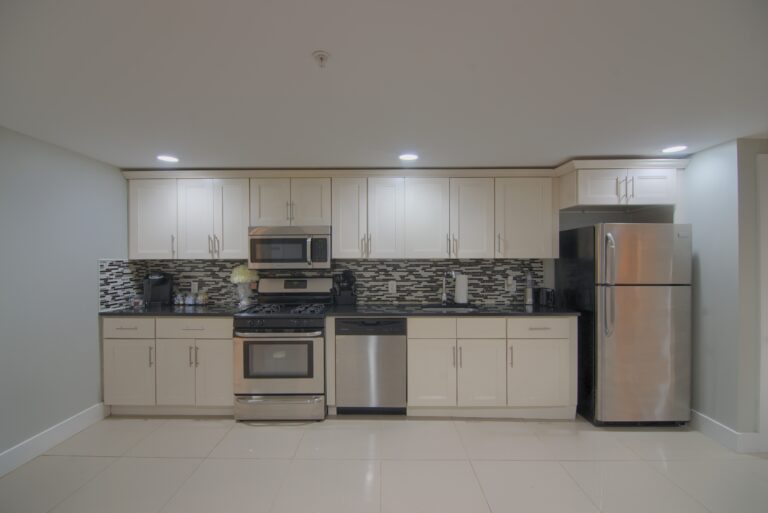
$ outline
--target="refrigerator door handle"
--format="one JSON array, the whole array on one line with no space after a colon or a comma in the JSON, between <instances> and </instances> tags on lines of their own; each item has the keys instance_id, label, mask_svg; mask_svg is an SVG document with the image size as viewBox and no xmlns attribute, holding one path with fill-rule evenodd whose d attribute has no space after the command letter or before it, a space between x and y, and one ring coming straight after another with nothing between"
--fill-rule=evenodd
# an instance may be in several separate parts
<instances>
[{"instance_id":1,"label":"refrigerator door handle","mask_svg":"<svg viewBox=\"0 0 768 513\"><path fill-rule=\"evenodd\" d=\"M602 286L603 296L603 306L604 332L606 337L610 337L613 335L615 326L615 287L611 286Z\"/></svg>"},{"instance_id":2,"label":"refrigerator door handle","mask_svg":"<svg viewBox=\"0 0 768 513\"><path fill-rule=\"evenodd\" d=\"M605 280L608 284L615 285L616 271L616 262L615 262L616 246L615 239L612 233L607 233L605 237L605 257L606 261L605 268ZM610 273L609 270L609 264L610 266Z\"/></svg>"}]
</instances>

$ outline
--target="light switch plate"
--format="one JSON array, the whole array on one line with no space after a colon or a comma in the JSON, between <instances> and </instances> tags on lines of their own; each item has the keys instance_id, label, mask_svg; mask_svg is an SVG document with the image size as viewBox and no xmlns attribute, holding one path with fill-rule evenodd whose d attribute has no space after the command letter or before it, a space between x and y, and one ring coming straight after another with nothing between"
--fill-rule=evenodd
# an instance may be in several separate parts
<instances>
[{"instance_id":1,"label":"light switch plate","mask_svg":"<svg viewBox=\"0 0 768 513\"><path fill-rule=\"evenodd\" d=\"M196 281L192 281L191 284L191 293L193 294L197 294L198 292L198 282Z\"/></svg>"},{"instance_id":2,"label":"light switch plate","mask_svg":"<svg viewBox=\"0 0 768 513\"><path fill-rule=\"evenodd\" d=\"M388 292L391 294L396 294L397 292L397 283L395 280L392 280L388 281Z\"/></svg>"},{"instance_id":3,"label":"light switch plate","mask_svg":"<svg viewBox=\"0 0 768 513\"><path fill-rule=\"evenodd\" d=\"M510 292L516 292L516 280L511 276L507 276L505 280L505 291Z\"/></svg>"}]
</instances>

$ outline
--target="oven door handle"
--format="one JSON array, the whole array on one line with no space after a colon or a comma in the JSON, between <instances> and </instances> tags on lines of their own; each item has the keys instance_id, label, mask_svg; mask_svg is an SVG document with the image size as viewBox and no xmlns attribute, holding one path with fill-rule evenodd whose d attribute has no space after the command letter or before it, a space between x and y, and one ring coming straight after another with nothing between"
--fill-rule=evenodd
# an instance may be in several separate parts
<instances>
[{"instance_id":1,"label":"oven door handle","mask_svg":"<svg viewBox=\"0 0 768 513\"><path fill-rule=\"evenodd\" d=\"M314 338L321 337L324 333L321 331L314 331L316 332L296 333L286 333L282 332L276 333L251 333L235 332L234 335L245 339L264 339L305 338Z\"/></svg>"},{"instance_id":2,"label":"oven door handle","mask_svg":"<svg viewBox=\"0 0 768 513\"><path fill-rule=\"evenodd\" d=\"M309 236L306 241L306 256L307 264L311 267L313 262L312 259L311 251L312 245L312 238L313 237Z\"/></svg>"}]
</instances>

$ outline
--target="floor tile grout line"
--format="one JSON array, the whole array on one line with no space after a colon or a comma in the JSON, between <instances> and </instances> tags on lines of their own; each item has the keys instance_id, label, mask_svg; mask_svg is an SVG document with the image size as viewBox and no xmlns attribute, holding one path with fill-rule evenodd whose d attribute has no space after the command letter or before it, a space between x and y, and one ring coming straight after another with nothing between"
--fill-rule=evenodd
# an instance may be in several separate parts
<instances>
[{"instance_id":1,"label":"floor tile grout line","mask_svg":"<svg viewBox=\"0 0 768 513\"><path fill-rule=\"evenodd\" d=\"M471 459L468 462L472 471L478 486L480 490L487 507L489 513L493 513L493 510L490 504L490 502L486 494L486 491L477 473L477 471Z\"/></svg>"},{"instance_id":2,"label":"floor tile grout line","mask_svg":"<svg viewBox=\"0 0 768 513\"><path fill-rule=\"evenodd\" d=\"M603 512L604 510L589 494L573 475L569 471L562 461L557 461L557 463L564 471L568 476L576 485L582 493L589 501L593 504L597 511Z\"/></svg>"},{"instance_id":3,"label":"floor tile grout line","mask_svg":"<svg viewBox=\"0 0 768 513\"><path fill-rule=\"evenodd\" d=\"M229 428L210 450L208 452L204 457L205 460L209 459L214 450L216 449L235 427L234 425L230 425Z\"/></svg>"},{"instance_id":4,"label":"floor tile grout line","mask_svg":"<svg viewBox=\"0 0 768 513\"><path fill-rule=\"evenodd\" d=\"M198 464L194 468L187 476L178 486L176 489L160 507L155 513L160 513L170 502L180 492L184 485L198 470L205 460L200 458Z\"/></svg>"},{"instance_id":5,"label":"floor tile grout line","mask_svg":"<svg viewBox=\"0 0 768 513\"><path fill-rule=\"evenodd\" d=\"M93 481L113 465L116 464L120 457L110 456L108 457L114 460L111 462L98 472L94 474L91 478L85 481L82 485L78 487L59 501L46 512L49 513L57 508L76 493ZM64 456L67 457L73 457L71 456ZM41 457L46 455L41 455Z\"/></svg>"},{"instance_id":6,"label":"floor tile grout line","mask_svg":"<svg viewBox=\"0 0 768 513\"><path fill-rule=\"evenodd\" d=\"M706 512L715 513L709 508L701 501L691 493L684 488L678 484L668 476L662 472L658 470L652 465L650 461L643 460L642 462L645 466L649 467L652 471L658 475L661 475L663 479L672 484L676 488L681 491L687 496L691 498L695 502L703 507Z\"/></svg>"}]
</instances>

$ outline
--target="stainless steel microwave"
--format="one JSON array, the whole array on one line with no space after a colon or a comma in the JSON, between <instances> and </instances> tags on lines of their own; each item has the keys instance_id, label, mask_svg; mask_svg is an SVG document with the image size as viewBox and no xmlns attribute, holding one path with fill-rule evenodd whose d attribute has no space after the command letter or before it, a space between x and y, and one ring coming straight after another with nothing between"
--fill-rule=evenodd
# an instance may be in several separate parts
<instances>
[{"instance_id":1,"label":"stainless steel microwave","mask_svg":"<svg viewBox=\"0 0 768 513\"><path fill-rule=\"evenodd\" d=\"M327 226L284 226L280 227L249 227L249 254L248 267L252 269L327 269L331 267L331 228Z\"/></svg>"}]
</instances>

